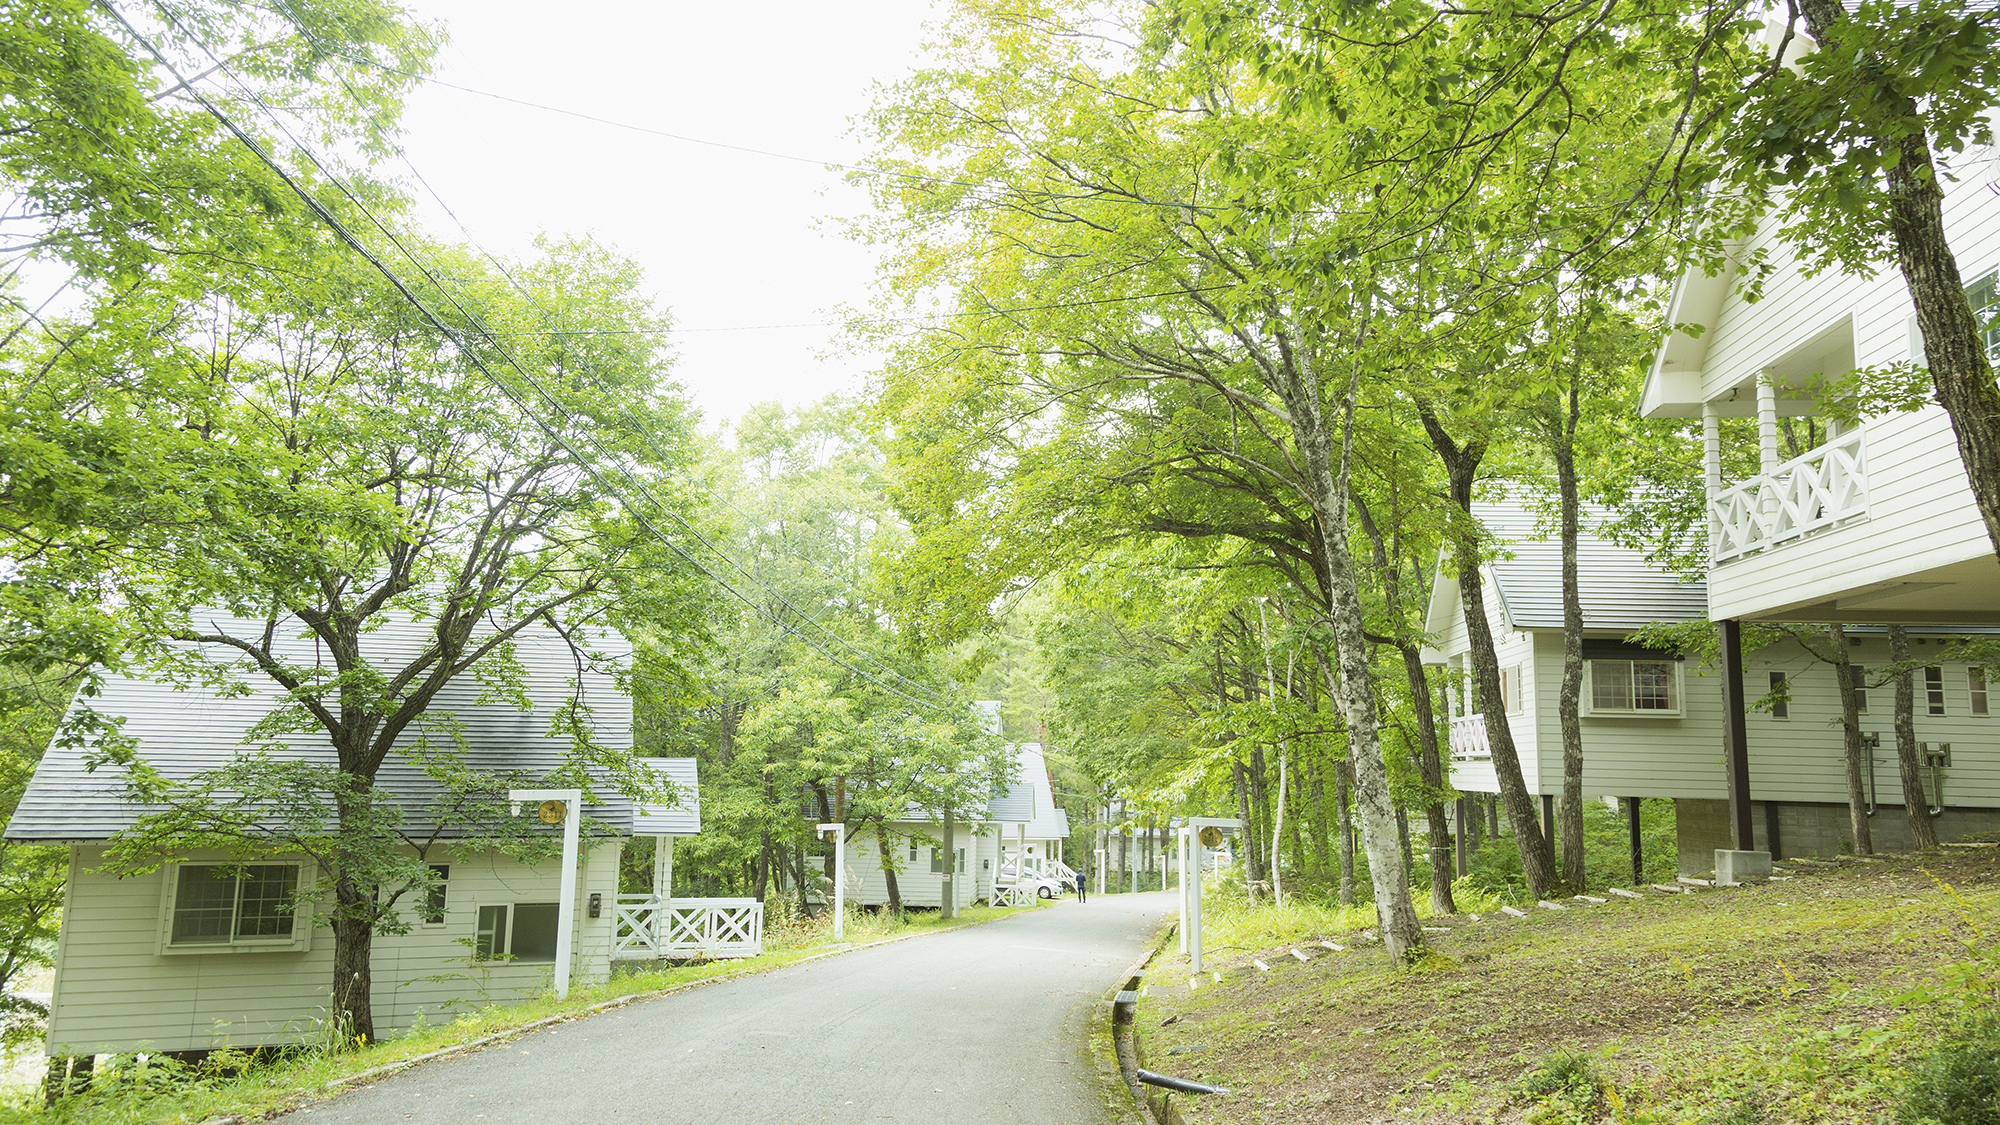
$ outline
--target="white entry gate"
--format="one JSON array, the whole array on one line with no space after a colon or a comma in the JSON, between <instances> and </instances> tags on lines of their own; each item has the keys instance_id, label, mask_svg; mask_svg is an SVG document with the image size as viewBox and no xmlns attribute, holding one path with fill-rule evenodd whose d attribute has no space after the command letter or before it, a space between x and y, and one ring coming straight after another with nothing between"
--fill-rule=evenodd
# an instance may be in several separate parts
<instances>
[{"instance_id":1,"label":"white entry gate","mask_svg":"<svg viewBox=\"0 0 2000 1125\"><path fill-rule=\"evenodd\" d=\"M749 898L676 898L664 901L652 894L619 894L616 903L616 930L612 955L614 959L742 958L762 953L763 902Z\"/></svg>"}]
</instances>

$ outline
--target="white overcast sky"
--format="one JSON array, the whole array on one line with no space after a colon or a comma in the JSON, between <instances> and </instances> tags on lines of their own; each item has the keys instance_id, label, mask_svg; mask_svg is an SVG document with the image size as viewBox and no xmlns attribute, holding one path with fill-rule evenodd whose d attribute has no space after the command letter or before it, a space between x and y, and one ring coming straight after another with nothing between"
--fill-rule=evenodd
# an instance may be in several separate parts
<instances>
[{"instance_id":1,"label":"white overcast sky","mask_svg":"<svg viewBox=\"0 0 2000 1125\"><path fill-rule=\"evenodd\" d=\"M759 328L833 321L838 305L864 305L875 265L870 249L848 241L831 218L865 209L866 195L821 166L655 137L433 85L414 91L406 105L404 149L415 168L484 249L505 255L525 255L536 232L591 234L645 266L650 291L675 319L676 373L713 429L761 400L800 405L857 385L870 360L835 354L833 328ZM861 155L849 123L869 107L873 82L892 82L917 64L929 0L873 0L860 4L779 2L748 5L590 0L559 6L503 0L406 0L419 19L444 22L450 38L434 71L445 82L648 128L817 160L850 161ZM414 183L424 228L448 241L462 238L456 223Z\"/></svg>"}]
</instances>

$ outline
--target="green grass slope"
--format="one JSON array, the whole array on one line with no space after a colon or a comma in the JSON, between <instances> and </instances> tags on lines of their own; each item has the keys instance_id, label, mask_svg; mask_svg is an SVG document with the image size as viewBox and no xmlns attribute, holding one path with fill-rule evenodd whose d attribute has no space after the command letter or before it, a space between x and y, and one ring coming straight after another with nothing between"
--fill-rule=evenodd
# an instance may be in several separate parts
<instances>
[{"instance_id":1,"label":"green grass slope","mask_svg":"<svg viewBox=\"0 0 2000 1125\"><path fill-rule=\"evenodd\" d=\"M1230 1087L1230 1094L1173 1099L1190 1123L1692 1122L1733 1125L1787 1122L2000 1122L1990 1061L2000 1056L2000 1024L1979 1022L2000 985L2000 849L1978 848L1913 857L1803 867L1767 885L1564 905L1568 909L1425 920L1436 952L1416 968L1398 971L1355 928L1302 933L1290 911L1257 941L1254 914L1228 910L1230 947L1212 954L1196 989L1172 943L1151 968L1136 1024L1147 1068ZM1928 1104L1907 1093L1926 1082L1951 1088Z\"/></svg>"}]
</instances>

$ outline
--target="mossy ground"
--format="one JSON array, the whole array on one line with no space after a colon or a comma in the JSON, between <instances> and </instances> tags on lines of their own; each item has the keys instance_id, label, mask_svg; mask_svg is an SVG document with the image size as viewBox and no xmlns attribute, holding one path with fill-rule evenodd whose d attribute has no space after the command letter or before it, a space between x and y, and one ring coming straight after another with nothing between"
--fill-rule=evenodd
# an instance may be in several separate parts
<instances>
[{"instance_id":1,"label":"mossy ground","mask_svg":"<svg viewBox=\"0 0 2000 1125\"><path fill-rule=\"evenodd\" d=\"M1230 1094L1175 1100L1190 1122L1450 1123L1500 1121L1730 1122L1874 1122L1889 1119L1909 1061L1929 1050L1943 1025L1992 998L1996 919L2000 919L2000 849L1982 848L1793 870L1765 886L1721 889L1533 911L1523 920L1495 914L1426 920L1434 953L1413 968L1398 970L1357 932L1372 919L1302 934L1291 917L1276 919L1292 932L1260 942L1242 939L1255 920L1246 914L1231 922L1237 948L1214 949L1199 989L1189 991L1187 962L1171 946L1152 966L1137 1022L1149 1068L1232 1088ZM1524 1079L1564 1052L1581 1052L1602 1082L1601 1097L1569 1099L1522 1094ZM1316 944L1322 938L1350 947L1337 954Z\"/></svg>"}]
</instances>

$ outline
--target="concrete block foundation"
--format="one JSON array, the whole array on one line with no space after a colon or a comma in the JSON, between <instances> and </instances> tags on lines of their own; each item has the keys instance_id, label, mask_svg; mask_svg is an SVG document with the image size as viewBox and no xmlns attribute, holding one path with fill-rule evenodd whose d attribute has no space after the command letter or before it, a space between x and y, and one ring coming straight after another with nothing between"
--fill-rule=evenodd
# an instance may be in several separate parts
<instances>
[{"instance_id":1,"label":"concrete block foundation","mask_svg":"<svg viewBox=\"0 0 2000 1125\"><path fill-rule=\"evenodd\" d=\"M1753 850L1762 851L1780 861L1787 857L1828 857L1855 852L1849 809L1845 804L1752 801ZM1727 800L1675 798L1676 827L1680 874L1694 876L1714 869L1717 851L1734 850ZM1953 841L1965 836L2000 832L2000 809L1949 807L1933 821L1939 841ZM1904 809L1899 805L1882 805L1868 822L1875 851L1893 853L1915 850Z\"/></svg>"}]
</instances>

